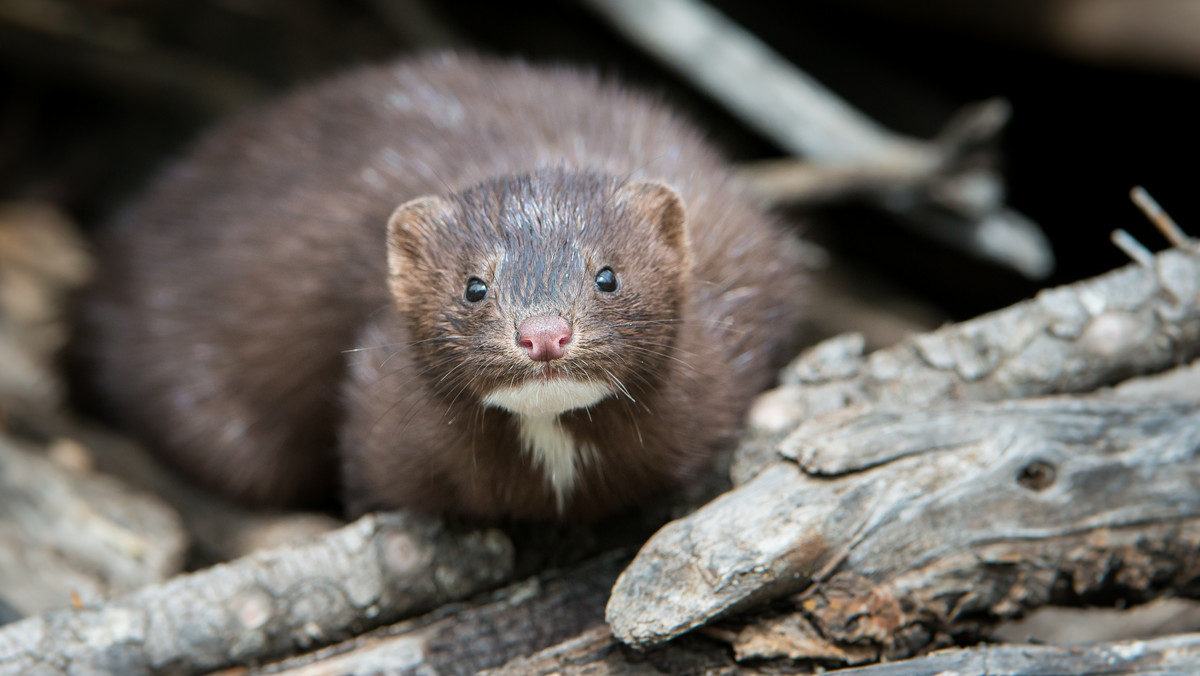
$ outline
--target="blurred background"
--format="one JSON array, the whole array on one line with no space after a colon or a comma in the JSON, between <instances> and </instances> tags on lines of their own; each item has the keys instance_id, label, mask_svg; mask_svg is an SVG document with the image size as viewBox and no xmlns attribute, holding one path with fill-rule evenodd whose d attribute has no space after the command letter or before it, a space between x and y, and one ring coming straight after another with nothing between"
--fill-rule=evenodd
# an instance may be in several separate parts
<instances>
[{"instance_id":1,"label":"blurred background","mask_svg":"<svg viewBox=\"0 0 1200 676\"><path fill-rule=\"evenodd\" d=\"M1143 184L1187 231L1200 235L1200 207L1191 200L1200 141L1195 125L1200 66L1200 3L1181 0L1009 0L897 2L886 0L808 0L804 2L712 1L715 7L869 116L898 133L931 138L962 105L998 95L1011 101L1012 117L998 152L1011 206L1042 226L1052 243L1059 266L1048 280L1034 281L932 242L871 209L844 204L801 215L807 234L857 270L925 303L943 318L962 319L1029 297L1039 288L1101 273L1128 261L1109 241L1109 231L1123 227L1153 250L1166 245L1128 200L1129 188ZM663 93L708 129L735 161L780 157L783 151L624 37L588 5L574 1L398 0L0 0L0 200L31 200L58 206L87 232L93 232L208 124L266 97L356 64L376 62L424 49L459 49L586 65Z\"/></svg>"}]
</instances>

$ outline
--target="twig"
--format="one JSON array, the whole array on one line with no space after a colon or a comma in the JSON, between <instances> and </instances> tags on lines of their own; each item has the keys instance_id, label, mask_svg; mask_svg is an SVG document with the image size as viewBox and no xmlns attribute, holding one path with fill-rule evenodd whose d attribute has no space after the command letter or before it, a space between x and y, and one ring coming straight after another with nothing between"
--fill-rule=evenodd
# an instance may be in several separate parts
<instances>
[{"instance_id":1,"label":"twig","mask_svg":"<svg viewBox=\"0 0 1200 676\"><path fill-rule=\"evenodd\" d=\"M1113 243L1135 262L1144 267L1152 267L1154 262L1154 257L1153 253L1122 228L1112 231L1110 238Z\"/></svg>"},{"instance_id":2,"label":"twig","mask_svg":"<svg viewBox=\"0 0 1200 676\"><path fill-rule=\"evenodd\" d=\"M1135 186L1130 193L1131 199L1174 248L1187 249L1197 246L1195 241L1188 238L1170 216L1142 186Z\"/></svg>"}]
</instances>

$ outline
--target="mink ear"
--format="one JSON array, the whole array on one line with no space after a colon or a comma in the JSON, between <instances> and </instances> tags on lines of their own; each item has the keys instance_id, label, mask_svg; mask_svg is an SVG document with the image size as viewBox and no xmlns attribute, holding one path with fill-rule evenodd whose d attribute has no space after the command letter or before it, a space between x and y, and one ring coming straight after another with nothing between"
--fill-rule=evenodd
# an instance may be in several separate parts
<instances>
[{"instance_id":1,"label":"mink ear","mask_svg":"<svg viewBox=\"0 0 1200 676\"><path fill-rule=\"evenodd\" d=\"M690 260L690 246L686 218L686 211L683 199L674 189L663 183L652 181L643 181L624 185L618 191L618 200L625 203L636 213L657 226L664 242L675 250L686 267Z\"/></svg>"},{"instance_id":2,"label":"mink ear","mask_svg":"<svg viewBox=\"0 0 1200 676\"><path fill-rule=\"evenodd\" d=\"M436 196L422 196L401 204L392 214L387 225L387 250L389 277L393 282L419 259L428 242L441 227L443 222L452 218L452 207L443 199Z\"/></svg>"}]
</instances>

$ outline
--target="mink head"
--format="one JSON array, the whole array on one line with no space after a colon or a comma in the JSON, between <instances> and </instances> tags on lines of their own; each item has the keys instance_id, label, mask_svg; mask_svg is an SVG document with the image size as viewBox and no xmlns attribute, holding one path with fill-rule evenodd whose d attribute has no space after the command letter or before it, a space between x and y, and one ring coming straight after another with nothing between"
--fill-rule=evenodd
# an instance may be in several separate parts
<instances>
[{"instance_id":1,"label":"mink head","mask_svg":"<svg viewBox=\"0 0 1200 676\"><path fill-rule=\"evenodd\" d=\"M588 406L610 396L632 396L655 387L672 363L669 356L678 333L691 282L688 239L683 202L673 189L655 182L628 182L597 173L557 169L496 179L447 197L422 197L403 204L394 213L388 227L389 286L412 335L414 356L425 373L444 374L434 379L438 393L452 398L469 394L485 404L528 415L545 415Z\"/></svg>"}]
</instances>

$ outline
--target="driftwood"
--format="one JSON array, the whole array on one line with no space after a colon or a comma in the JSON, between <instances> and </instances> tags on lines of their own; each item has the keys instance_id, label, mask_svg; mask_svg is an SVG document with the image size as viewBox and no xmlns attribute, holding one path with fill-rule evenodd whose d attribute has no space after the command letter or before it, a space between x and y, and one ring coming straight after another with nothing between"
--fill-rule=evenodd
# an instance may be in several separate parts
<instances>
[{"instance_id":1,"label":"driftwood","mask_svg":"<svg viewBox=\"0 0 1200 676\"><path fill-rule=\"evenodd\" d=\"M804 638L804 652L790 652L784 640L768 654L748 646L762 645L761 632L786 633L796 617L770 620L733 646L744 657L834 658L850 662L907 656L938 641L938 634L979 635L980 625L1068 595L1083 597L1116 591L1135 598L1186 585L1200 578L1200 461L1193 452L1200 444L1200 404L1059 397L987 404L958 404L930 409L858 408L803 424L785 441L782 452L796 462L775 464L750 482L661 531L643 549L615 587L607 616L617 637L639 646L664 641L715 617L813 586L795 603L818 632ZM809 653L814 636L833 642L824 655Z\"/></svg>"},{"instance_id":2,"label":"driftwood","mask_svg":"<svg viewBox=\"0 0 1200 676\"><path fill-rule=\"evenodd\" d=\"M757 673L752 670L738 667L728 653L728 649L720 643L697 636L686 636L661 647L641 652L632 650L615 639L607 627L599 627L583 633L575 638L526 658L517 659L498 669L482 672L486 676L658 676L662 674L708 674L719 676Z\"/></svg>"},{"instance_id":3,"label":"driftwood","mask_svg":"<svg viewBox=\"0 0 1200 676\"><path fill-rule=\"evenodd\" d=\"M979 635L993 623L1050 601L1071 602L1113 593L1136 601L1195 583L1200 575L1200 472L1194 450L1200 443L1200 407L1194 399L1196 369L1124 385L1115 394L1007 400L1059 392L1088 391L1135 373L1161 370L1195 356L1200 339L1200 255L1172 249L1152 259L1079 284L1052 290L1017 306L910 340L864 358L860 339L845 336L817 346L785 370L782 387L762 397L752 416L753 433L741 451L737 488L694 514L669 525L649 541L615 586L607 614L615 636L638 647L656 644L720 617L788 595L785 612L726 633L740 659L803 659L850 664L908 655Z\"/></svg>"},{"instance_id":4,"label":"driftwood","mask_svg":"<svg viewBox=\"0 0 1200 676\"><path fill-rule=\"evenodd\" d=\"M1114 676L1166 676L1170 674L1193 674L1200 663L1200 635L1190 634L1145 640L1062 646L1016 645L989 645L971 649L942 651L925 657L906 661L845 670L836 673L846 676L923 676L939 674L953 674L957 676L1081 676L1099 674Z\"/></svg>"},{"instance_id":5,"label":"driftwood","mask_svg":"<svg viewBox=\"0 0 1200 676\"><path fill-rule=\"evenodd\" d=\"M1200 662L1200 633L1151 639L1061 646L1027 645L988 645L967 649L944 650L923 657L883 664L826 672L846 676L1079 676L1098 674L1113 676L1162 676L1193 673ZM601 627L525 659L517 660L503 668L485 672L489 676L658 676L662 673L735 675L774 674L777 670L734 664L720 643L700 637L687 637L650 651L638 653L622 645Z\"/></svg>"},{"instance_id":6,"label":"driftwood","mask_svg":"<svg viewBox=\"0 0 1200 676\"><path fill-rule=\"evenodd\" d=\"M369 676L385 673L397 676L431 674L472 674L542 650L603 623L604 606L612 584L629 557L618 551L571 570L547 572L494 593L475 603L450 605L428 615L394 625L323 650L262 667L261 673L295 676Z\"/></svg>"},{"instance_id":7,"label":"driftwood","mask_svg":"<svg viewBox=\"0 0 1200 676\"><path fill-rule=\"evenodd\" d=\"M215 563L241 557L258 550L296 543L342 526L345 522L323 513L279 511L253 509L233 504L192 484L164 466L138 443L104 428L62 414L44 417L49 434L78 443L90 453L97 471L116 477L131 487L158 495L178 513L191 539L194 554L200 562Z\"/></svg>"},{"instance_id":8,"label":"driftwood","mask_svg":"<svg viewBox=\"0 0 1200 676\"><path fill-rule=\"evenodd\" d=\"M1043 233L1031 220L1003 205L1004 190L999 173L981 168L979 148L992 142L1007 118L1007 105L1000 101L967 108L934 143L896 135L859 112L745 30L699 0L588 0L587 4L629 38L722 103L726 108L789 152L817 163L817 167L790 164L762 166L743 175L762 197L790 203L852 193L860 194L902 217L902 221L949 244L1010 267L1032 278L1044 278L1054 267L1053 253Z\"/></svg>"},{"instance_id":9,"label":"driftwood","mask_svg":"<svg viewBox=\"0 0 1200 676\"><path fill-rule=\"evenodd\" d=\"M782 386L762 396L750 416L748 438L737 451L733 472L735 483L745 482L774 457L775 445L802 421L849 406L871 403L918 408L956 401L990 401L1071 392L1086 392L1140 373L1159 372L1200 355L1200 254L1172 248L1157 255L1150 265L1130 265L1097 278L1041 292L1035 298L993 313L911 338L895 346L864 356L862 339L851 335L831 339L806 352L782 372Z\"/></svg>"},{"instance_id":10,"label":"driftwood","mask_svg":"<svg viewBox=\"0 0 1200 676\"><path fill-rule=\"evenodd\" d=\"M1200 631L1200 601L1190 598L1164 597L1143 604L1121 608L1045 606L1018 620L1002 624L989 634L990 640L1005 643L1025 643L1033 641L1044 644L1057 644L1151 639L1163 636Z\"/></svg>"},{"instance_id":11,"label":"driftwood","mask_svg":"<svg viewBox=\"0 0 1200 676\"><path fill-rule=\"evenodd\" d=\"M86 454L68 440L58 439L45 450L0 435L0 533L0 618L0 622L76 604L93 604L117 594L129 593L149 583L160 582L181 571L187 540L176 514L153 495L129 491L113 478L86 472Z\"/></svg>"},{"instance_id":12,"label":"driftwood","mask_svg":"<svg viewBox=\"0 0 1200 676\"><path fill-rule=\"evenodd\" d=\"M513 550L507 538L496 530L455 535L436 522L398 514L369 516L307 544L272 550L143 589L107 603L77 611L59 611L13 623L0 630L0 675L26 676L69 673L104 673L125 675L199 673L328 644L499 585L512 574Z\"/></svg>"},{"instance_id":13,"label":"driftwood","mask_svg":"<svg viewBox=\"0 0 1200 676\"><path fill-rule=\"evenodd\" d=\"M180 571L188 542L176 513L152 494L130 490L115 479L92 472L93 460L87 449L70 438L47 431L46 423L62 403L62 386L52 369L53 353L66 341L67 331L61 312L67 294L87 278L91 267L81 239L63 213L45 205L26 203L0 205L0 516L0 623L76 604L90 604L164 580Z\"/></svg>"}]
</instances>

